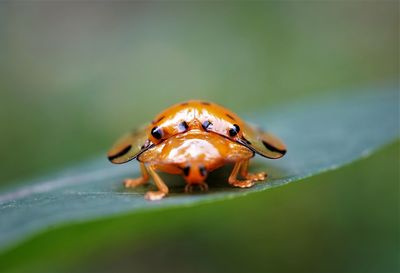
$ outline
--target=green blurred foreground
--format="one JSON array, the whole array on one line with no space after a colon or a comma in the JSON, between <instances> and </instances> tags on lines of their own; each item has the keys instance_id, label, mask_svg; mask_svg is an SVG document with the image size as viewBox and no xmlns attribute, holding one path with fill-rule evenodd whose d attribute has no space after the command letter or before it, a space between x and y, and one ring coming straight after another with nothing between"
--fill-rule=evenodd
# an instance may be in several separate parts
<instances>
[{"instance_id":1,"label":"green blurred foreground","mask_svg":"<svg viewBox=\"0 0 400 273\"><path fill-rule=\"evenodd\" d=\"M31 240L26 244L0 257L0 271L5 272L223 272L368 272L398 272L399 234L398 208L399 154L399 142L387 147L373 156L336 171L323 174L302 182L231 200L192 207L140 213L52 230Z\"/></svg>"}]
</instances>

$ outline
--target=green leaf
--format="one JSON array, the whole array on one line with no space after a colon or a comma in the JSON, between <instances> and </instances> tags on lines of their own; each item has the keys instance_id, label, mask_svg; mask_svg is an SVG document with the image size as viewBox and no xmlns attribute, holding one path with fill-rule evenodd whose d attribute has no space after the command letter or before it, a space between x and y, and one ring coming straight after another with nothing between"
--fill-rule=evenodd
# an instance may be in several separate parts
<instances>
[{"instance_id":1,"label":"green leaf","mask_svg":"<svg viewBox=\"0 0 400 273\"><path fill-rule=\"evenodd\" d=\"M121 183L123 178L139 176L138 164L113 165L107 161L106 156L69 168L62 172L23 185L0 194L0 248L4 249L21 241L33 234L52 226L73 222L86 221L123 213L175 206L187 206L235 197L279 186L338 167L370 154L374 150L398 138L398 93L395 87L386 87L346 95L326 97L294 104L274 110L258 111L246 116L247 120L259 125L281 137L288 146L288 153L282 160L269 160L258 157L253 162L253 169L266 170L269 174L269 179L249 189L239 189L230 187L226 182L227 172L220 172L209 178L210 190L207 194L186 194L182 192L183 184L179 178L168 176L167 180L173 182L172 193L164 200L153 202L144 200L143 195L147 188L143 187L131 190L124 189Z\"/></svg>"}]
</instances>

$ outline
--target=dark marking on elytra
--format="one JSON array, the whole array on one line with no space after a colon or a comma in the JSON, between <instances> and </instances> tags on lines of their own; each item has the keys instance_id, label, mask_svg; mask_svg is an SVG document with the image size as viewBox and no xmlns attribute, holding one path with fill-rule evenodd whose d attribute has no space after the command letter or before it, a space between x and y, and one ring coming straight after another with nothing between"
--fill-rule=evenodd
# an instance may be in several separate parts
<instances>
[{"instance_id":1,"label":"dark marking on elytra","mask_svg":"<svg viewBox=\"0 0 400 273\"><path fill-rule=\"evenodd\" d=\"M179 132L183 132L187 131L189 127L186 121L182 121L178 126Z\"/></svg>"},{"instance_id":2,"label":"dark marking on elytra","mask_svg":"<svg viewBox=\"0 0 400 273\"><path fill-rule=\"evenodd\" d=\"M190 171L190 166L187 166L182 169L185 176L188 176Z\"/></svg>"},{"instance_id":3,"label":"dark marking on elytra","mask_svg":"<svg viewBox=\"0 0 400 273\"><path fill-rule=\"evenodd\" d=\"M154 127L151 131L152 136L157 139L159 140L162 139L163 135L163 132L161 128L156 126L157 127Z\"/></svg>"},{"instance_id":4,"label":"dark marking on elytra","mask_svg":"<svg viewBox=\"0 0 400 273\"><path fill-rule=\"evenodd\" d=\"M227 113L225 113L226 116L232 120L235 121L235 118L229 114Z\"/></svg>"},{"instance_id":5,"label":"dark marking on elytra","mask_svg":"<svg viewBox=\"0 0 400 273\"><path fill-rule=\"evenodd\" d=\"M158 123L164 119L165 117L166 116L162 116L155 122Z\"/></svg>"},{"instance_id":6,"label":"dark marking on elytra","mask_svg":"<svg viewBox=\"0 0 400 273\"><path fill-rule=\"evenodd\" d=\"M162 116L156 120L153 120L152 123L153 124L159 123L161 121L166 117L164 116Z\"/></svg>"},{"instance_id":7,"label":"dark marking on elytra","mask_svg":"<svg viewBox=\"0 0 400 273\"><path fill-rule=\"evenodd\" d=\"M264 141L262 141L263 145L269 150L273 152L276 152L281 154L284 155L286 154L286 149L283 150L271 145L271 144L268 143Z\"/></svg>"},{"instance_id":8,"label":"dark marking on elytra","mask_svg":"<svg viewBox=\"0 0 400 273\"><path fill-rule=\"evenodd\" d=\"M129 145L123 149L116 154L114 155L109 156L108 159L111 161L126 154L131 150L132 146L130 145Z\"/></svg>"},{"instance_id":9,"label":"dark marking on elytra","mask_svg":"<svg viewBox=\"0 0 400 273\"><path fill-rule=\"evenodd\" d=\"M188 102L184 102L184 103L179 104L182 106L187 106L188 104Z\"/></svg>"},{"instance_id":10,"label":"dark marking on elytra","mask_svg":"<svg viewBox=\"0 0 400 273\"><path fill-rule=\"evenodd\" d=\"M207 120L203 122L202 125L202 126L204 130L208 130L208 128L213 124L209 121Z\"/></svg>"},{"instance_id":11,"label":"dark marking on elytra","mask_svg":"<svg viewBox=\"0 0 400 273\"><path fill-rule=\"evenodd\" d=\"M199 103L203 104L201 105L206 105L207 106L211 105L211 103L203 101Z\"/></svg>"},{"instance_id":12,"label":"dark marking on elytra","mask_svg":"<svg viewBox=\"0 0 400 273\"><path fill-rule=\"evenodd\" d=\"M200 166L199 168L199 172L202 177L205 177L207 175L207 171L205 167L204 166Z\"/></svg>"},{"instance_id":13,"label":"dark marking on elytra","mask_svg":"<svg viewBox=\"0 0 400 273\"><path fill-rule=\"evenodd\" d=\"M236 136L239 132L240 131L240 127L236 124L234 124L232 128L229 129L229 135L232 137Z\"/></svg>"}]
</instances>

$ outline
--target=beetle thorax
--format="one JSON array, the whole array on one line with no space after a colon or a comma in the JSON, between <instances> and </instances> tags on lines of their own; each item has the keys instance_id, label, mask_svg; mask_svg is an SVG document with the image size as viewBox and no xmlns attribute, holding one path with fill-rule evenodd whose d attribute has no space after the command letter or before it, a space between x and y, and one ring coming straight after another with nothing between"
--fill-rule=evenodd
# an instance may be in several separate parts
<instances>
[{"instance_id":1,"label":"beetle thorax","mask_svg":"<svg viewBox=\"0 0 400 273\"><path fill-rule=\"evenodd\" d=\"M216 145L207 139L201 139L197 138L189 139L181 139L173 138L166 141L166 145L164 147L162 151L162 156L165 160L178 162L195 161L201 162L202 161L208 161L208 162L220 159L222 156L220 151Z\"/></svg>"}]
</instances>

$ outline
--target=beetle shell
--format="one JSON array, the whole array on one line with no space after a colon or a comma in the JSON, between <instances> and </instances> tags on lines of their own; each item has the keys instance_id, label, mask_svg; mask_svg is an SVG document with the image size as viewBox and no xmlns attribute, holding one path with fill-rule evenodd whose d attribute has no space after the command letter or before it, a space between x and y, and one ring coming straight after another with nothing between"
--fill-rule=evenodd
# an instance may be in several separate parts
<instances>
[{"instance_id":1,"label":"beetle shell","mask_svg":"<svg viewBox=\"0 0 400 273\"><path fill-rule=\"evenodd\" d=\"M153 145L157 145L169 137L195 129L200 129L206 132L215 133L230 139L247 147L253 151L265 157L275 159L282 157L286 152L286 147L280 140L270 133L263 132L262 130L255 128L246 123L235 114L219 105L194 100L185 103L177 104L169 108L157 116L153 122L148 126L128 134L121 138L111 149L108 154L110 161L114 163L124 163L135 158L141 153Z\"/></svg>"},{"instance_id":2,"label":"beetle shell","mask_svg":"<svg viewBox=\"0 0 400 273\"><path fill-rule=\"evenodd\" d=\"M270 133L266 133L258 129L254 128L242 120L239 116L218 104L195 100L190 101L174 105L156 116L152 123L148 128L148 132L149 140L156 144L174 135L185 132L192 129L202 128L204 131L216 133L220 135L231 139L247 147L265 157L276 159L282 156L286 153L286 147L281 141ZM152 133L157 132L156 137Z\"/></svg>"},{"instance_id":3,"label":"beetle shell","mask_svg":"<svg viewBox=\"0 0 400 273\"><path fill-rule=\"evenodd\" d=\"M216 104L197 100L190 101L174 105L156 116L152 124L148 129L148 133L152 142L157 143L174 135L180 133L196 128L200 127L209 132L213 132L230 138L236 136L236 135L229 134L238 128L237 135L242 136L240 128L244 126L244 123L237 115L221 106ZM153 136L151 132L156 130L161 133L159 138Z\"/></svg>"},{"instance_id":4,"label":"beetle shell","mask_svg":"<svg viewBox=\"0 0 400 273\"><path fill-rule=\"evenodd\" d=\"M200 185L202 190L209 188L205 182L208 173L228 163L233 163L234 167L228 181L232 185L238 187L250 187L257 181L264 180L266 173L249 174L248 170L249 160L256 153L268 158L275 159L282 157L286 152L286 147L280 140L273 135L256 128L246 123L235 114L221 106L207 102L194 100L175 105L162 112L148 125L125 135L117 141L108 153L108 158L112 163L121 164L136 158L141 163L142 177L134 179L125 180L125 187L134 187L146 183L149 177L152 177L159 190L148 192L145 197L151 200L158 200L164 197L168 192L168 188L155 171L158 170L169 173L183 175L187 183L186 191L191 191L193 185ZM243 181L236 178L239 174L245 179Z\"/></svg>"}]
</instances>

